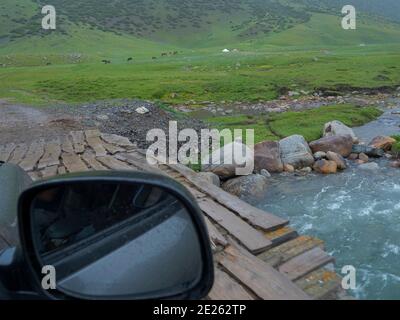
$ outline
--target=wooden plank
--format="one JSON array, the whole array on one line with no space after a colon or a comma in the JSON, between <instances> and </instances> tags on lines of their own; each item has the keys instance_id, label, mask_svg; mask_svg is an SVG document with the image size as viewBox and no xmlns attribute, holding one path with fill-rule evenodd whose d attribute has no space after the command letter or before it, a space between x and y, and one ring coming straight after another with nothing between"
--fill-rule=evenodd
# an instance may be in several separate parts
<instances>
[{"instance_id":1,"label":"wooden plank","mask_svg":"<svg viewBox=\"0 0 400 320\"><path fill-rule=\"evenodd\" d=\"M41 171L42 177L44 178L48 178L57 175L58 171L58 166L56 165L48 167L47 167Z\"/></svg>"},{"instance_id":2,"label":"wooden plank","mask_svg":"<svg viewBox=\"0 0 400 320\"><path fill-rule=\"evenodd\" d=\"M109 153L113 155L122 152L126 152L126 150L118 146L107 143L102 140L101 141L101 142L103 146Z\"/></svg>"},{"instance_id":3,"label":"wooden plank","mask_svg":"<svg viewBox=\"0 0 400 320\"><path fill-rule=\"evenodd\" d=\"M111 169L118 170L128 170L135 171L135 168L131 166L130 166L126 163L119 160L111 156L105 156L101 157L97 157L96 160L97 160L102 164L107 167Z\"/></svg>"},{"instance_id":4,"label":"wooden plank","mask_svg":"<svg viewBox=\"0 0 400 320\"><path fill-rule=\"evenodd\" d=\"M205 218L204 216L207 227L210 239L212 240L214 244L219 245L221 245L225 247L228 243L226 239L211 222L206 216Z\"/></svg>"},{"instance_id":5,"label":"wooden plank","mask_svg":"<svg viewBox=\"0 0 400 320\"><path fill-rule=\"evenodd\" d=\"M13 164L19 164L23 159L25 155L28 150L28 148L26 144L22 143L17 145L12 154L11 157L8 162L12 163Z\"/></svg>"},{"instance_id":6,"label":"wooden plank","mask_svg":"<svg viewBox=\"0 0 400 320\"><path fill-rule=\"evenodd\" d=\"M45 145L44 150L44 154L42 158L40 160L38 164L38 169L43 169L50 166L55 166L60 164L61 148L60 140L58 139L50 142Z\"/></svg>"},{"instance_id":7,"label":"wooden plank","mask_svg":"<svg viewBox=\"0 0 400 320\"><path fill-rule=\"evenodd\" d=\"M97 130L86 130L85 132L86 140L87 144L92 148L96 155L97 156L106 156L107 152L102 143L102 142L100 138L100 132Z\"/></svg>"},{"instance_id":8,"label":"wooden plank","mask_svg":"<svg viewBox=\"0 0 400 320\"><path fill-rule=\"evenodd\" d=\"M274 267L278 266L299 255L316 247L323 249L323 242L319 239L308 236L300 236L295 239L282 244L267 251L257 256L261 259Z\"/></svg>"},{"instance_id":9,"label":"wooden plank","mask_svg":"<svg viewBox=\"0 0 400 320\"><path fill-rule=\"evenodd\" d=\"M297 231L288 226L286 226L276 230L265 232L265 236L272 242L274 246L276 246L285 242L293 239L297 237L298 235Z\"/></svg>"},{"instance_id":10,"label":"wooden plank","mask_svg":"<svg viewBox=\"0 0 400 320\"><path fill-rule=\"evenodd\" d=\"M74 152L74 148L72 143L69 137L67 136L63 136L61 140L61 147L62 151L68 153L72 153Z\"/></svg>"},{"instance_id":11,"label":"wooden plank","mask_svg":"<svg viewBox=\"0 0 400 320\"><path fill-rule=\"evenodd\" d=\"M74 152L78 154L83 153L85 149L86 142L85 141L84 132L82 131L73 131L71 132L70 133L70 137L71 136L74 149Z\"/></svg>"},{"instance_id":12,"label":"wooden plank","mask_svg":"<svg viewBox=\"0 0 400 320\"><path fill-rule=\"evenodd\" d=\"M80 156L73 153L62 153L61 157L64 165L68 172L72 173L75 172L81 172L88 171L88 169L84 162L81 160Z\"/></svg>"},{"instance_id":13,"label":"wooden plank","mask_svg":"<svg viewBox=\"0 0 400 320\"><path fill-rule=\"evenodd\" d=\"M10 143L6 145L1 147L0 150L0 161L2 162L6 162L9 160L12 153L16 147L17 146L13 143Z\"/></svg>"},{"instance_id":14,"label":"wooden plank","mask_svg":"<svg viewBox=\"0 0 400 320\"><path fill-rule=\"evenodd\" d=\"M66 174L66 168L63 166L59 166L58 169L58 174L61 175Z\"/></svg>"},{"instance_id":15,"label":"wooden plank","mask_svg":"<svg viewBox=\"0 0 400 320\"><path fill-rule=\"evenodd\" d=\"M82 156L82 158L89 167L94 170L107 170L107 168L97 161L95 155L91 153L90 153L86 150Z\"/></svg>"},{"instance_id":16,"label":"wooden plank","mask_svg":"<svg viewBox=\"0 0 400 320\"><path fill-rule=\"evenodd\" d=\"M134 148L135 146L128 138L113 134L102 133L101 136L102 139L106 142L117 146L124 147L128 149L130 148Z\"/></svg>"},{"instance_id":17,"label":"wooden plank","mask_svg":"<svg viewBox=\"0 0 400 320\"><path fill-rule=\"evenodd\" d=\"M256 257L235 246L231 245L225 249L225 254L221 256L219 262L234 278L238 279L249 289L256 294L259 298L267 300L306 300L310 299L308 295L286 277L275 269Z\"/></svg>"},{"instance_id":18,"label":"wooden plank","mask_svg":"<svg viewBox=\"0 0 400 320\"><path fill-rule=\"evenodd\" d=\"M40 177L39 172L35 171L30 171L32 172L28 172L28 174L32 180L33 181L37 181L41 179L41 175Z\"/></svg>"},{"instance_id":19,"label":"wooden plank","mask_svg":"<svg viewBox=\"0 0 400 320\"><path fill-rule=\"evenodd\" d=\"M32 171L43 155L44 153L44 140L40 140L32 142L24 158L19 165L20 167L26 171Z\"/></svg>"},{"instance_id":20,"label":"wooden plank","mask_svg":"<svg viewBox=\"0 0 400 320\"><path fill-rule=\"evenodd\" d=\"M320 248L317 247L295 257L283 264L279 267L279 271L284 274L288 276L290 280L295 280L325 265L334 261L333 257L329 255Z\"/></svg>"},{"instance_id":21,"label":"wooden plank","mask_svg":"<svg viewBox=\"0 0 400 320\"><path fill-rule=\"evenodd\" d=\"M215 280L212 289L209 294L209 298L213 300L223 300L227 301L236 300L254 300L254 298L238 283L227 274L219 269L217 268L215 271Z\"/></svg>"},{"instance_id":22,"label":"wooden plank","mask_svg":"<svg viewBox=\"0 0 400 320\"><path fill-rule=\"evenodd\" d=\"M199 199L198 204L204 213L230 233L234 237L244 245L247 249L253 253L258 253L272 246L272 243L260 232L252 227L233 213L224 207L220 205L211 199L206 198L204 199Z\"/></svg>"},{"instance_id":23,"label":"wooden plank","mask_svg":"<svg viewBox=\"0 0 400 320\"><path fill-rule=\"evenodd\" d=\"M331 296L334 296L339 289L341 289L341 277L333 271L321 268L316 270L297 280L295 283L309 295L315 299L326 299Z\"/></svg>"},{"instance_id":24,"label":"wooden plank","mask_svg":"<svg viewBox=\"0 0 400 320\"><path fill-rule=\"evenodd\" d=\"M192 183L203 192L207 194L221 204L240 215L240 216L248 221L253 225L261 228L266 231L273 230L286 225L290 221L278 217L255 207L226 192L220 188L200 177L192 170L182 165L178 164L179 165L167 165L179 172Z\"/></svg>"},{"instance_id":25,"label":"wooden plank","mask_svg":"<svg viewBox=\"0 0 400 320\"><path fill-rule=\"evenodd\" d=\"M139 160L137 155L132 153L120 153L114 157L118 159L127 162L132 165L144 171L150 172L162 175L166 175L167 174L156 166L152 166L147 163L145 158L140 159Z\"/></svg>"}]
</instances>

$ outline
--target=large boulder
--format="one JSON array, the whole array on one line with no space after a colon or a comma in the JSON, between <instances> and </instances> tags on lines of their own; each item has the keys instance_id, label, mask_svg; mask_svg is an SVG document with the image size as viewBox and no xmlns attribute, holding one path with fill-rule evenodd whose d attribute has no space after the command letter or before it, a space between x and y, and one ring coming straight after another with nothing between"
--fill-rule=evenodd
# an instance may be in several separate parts
<instances>
[{"instance_id":1,"label":"large boulder","mask_svg":"<svg viewBox=\"0 0 400 320\"><path fill-rule=\"evenodd\" d=\"M226 191L242 199L259 198L263 196L267 190L268 180L265 176L257 174L253 174L248 176L243 176L231 179L223 183L222 188Z\"/></svg>"},{"instance_id":2,"label":"large boulder","mask_svg":"<svg viewBox=\"0 0 400 320\"><path fill-rule=\"evenodd\" d=\"M321 151L326 152L331 151L339 154L344 157L349 156L352 151L353 141L352 137L349 135L342 135L338 136L334 136L324 137L318 140L314 141L309 144L312 151L314 153Z\"/></svg>"},{"instance_id":3,"label":"large boulder","mask_svg":"<svg viewBox=\"0 0 400 320\"><path fill-rule=\"evenodd\" d=\"M373 148L380 149L387 151L391 150L392 146L396 141L396 140L388 136L376 136L368 145L368 146Z\"/></svg>"},{"instance_id":4,"label":"large boulder","mask_svg":"<svg viewBox=\"0 0 400 320\"><path fill-rule=\"evenodd\" d=\"M364 145L353 145L352 149L352 153L359 154L363 153L368 156L373 157L383 157L385 154L384 150Z\"/></svg>"},{"instance_id":5,"label":"large boulder","mask_svg":"<svg viewBox=\"0 0 400 320\"><path fill-rule=\"evenodd\" d=\"M202 171L211 172L217 175L220 179L225 180L234 177L238 175L247 175L252 174L253 170L254 169L252 165L254 162L254 152L239 140L238 140L226 145L218 150L216 150L210 155L208 159L202 159ZM235 154L238 155L246 155L235 159ZM250 170L243 170L243 168L250 166Z\"/></svg>"},{"instance_id":6,"label":"large boulder","mask_svg":"<svg viewBox=\"0 0 400 320\"><path fill-rule=\"evenodd\" d=\"M281 159L279 143L272 141L265 141L255 145L254 150L254 163L255 171L259 172L264 169L271 173L279 173L283 171L283 164Z\"/></svg>"},{"instance_id":7,"label":"large boulder","mask_svg":"<svg viewBox=\"0 0 400 320\"><path fill-rule=\"evenodd\" d=\"M329 122L324 125L323 133L323 137L338 136L350 135L353 139L353 143L358 143L358 139L354 133L354 131L340 121L336 120Z\"/></svg>"},{"instance_id":8,"label":"large boulder","mask_svg":"<svg viewBox=\"0 0 400 320\"><path fill-rule=\"evenodd\" d=\"M319 160L314 164L313 169L317 172L324 174L332 174L337 172L337 166L336 162L328 160L326 160L322 159L324 160Z\"/></svg>"},{"instance_id":9,"label":"large boulder","mask_svg":"<svg viewBox=\"0 0 400 320\"><path fill-rule=\"evenodd\" d=\"M313 154L310 149L306 141L303 136L299 135L293 135L279 141L279 147L280 145L281 158L284 165L288 164L298 169L300 168L312 166L314 162Z\"/></svg>"},{"instance_id":10,"label":"large boulder","mask_svg":"<svg viewBox=\"0 0 400 320\"><path fill-rule=\"evenodd\" d=\"M211 172L201 172L197 175L204 179L208 182L213 184L219 187L220 185L220 180L219 176Z\"/></svg>"},{"instance_id":11,"label":"large boulder","mask_svg":"<svg viewBox=\"0 0 400 320\"><path fill-rule=\"evenodd\" d=\"M347 168L345 160L340 154L335 153L331 151L328 151L326 155L328 160L333 161L337 164L337 168L340 170L343 170Z\"/></svg>"}]
</instances>

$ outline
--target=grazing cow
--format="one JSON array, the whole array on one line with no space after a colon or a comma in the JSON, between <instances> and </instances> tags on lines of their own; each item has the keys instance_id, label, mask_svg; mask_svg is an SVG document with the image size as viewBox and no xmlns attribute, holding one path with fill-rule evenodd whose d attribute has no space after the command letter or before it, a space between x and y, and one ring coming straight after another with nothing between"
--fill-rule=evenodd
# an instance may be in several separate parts
<instances>
[{"instance_id":1,"label":"grazing cow","mask_svg":"<svg viewBox=\"0 0 400 320\"><path fill-rule=\"evenodd\" d=\"M177 55L178 53L178 51L175 51L174 50L173 55Z\"/></svg>"},{"instance_id":2,"label":"grazing cow","mask_svg":"<svg viewBox=\"0 0 400 320\"><path fill-rule=\"evenodd\" d=\"M105 60L105 59L101 61L105 64L111 64L111 61L109 60Z\"/></svg>"},{"instance_id":3,"label":"grazing cow","mask_svg":"<svg viewBox=\"0 0 400 320\"><path fill-rule=\"evenodd\" d=\"M46 64L47 66L51 65L51 62L47 62Z\"/></svg>"},{"instance_id":4,"label":"grazing cow","mask_svg":"<svg viewBox=\"0 0 400 320\"><path fill-rule=\"evenodd\" d=\"M156 60L157 58L153 56L152 59L152 60Z\"/></svg>"},{"instance_id":5,"label":"grazing cow","mask_svg":"<svg viewBox=\"0 0 400 320\"><path fill-rule=\"evenodd\" d=\"M167 56L168 54L164 52L160 54L162 55L160 56Z\"/></svg>"},{"instance_id":6,"label":"grazing cow","mask_svg":"<svg viewBox=\"0 0 400 320\"><path fill-rule=\"evenodd\" d=\"M133 60L133 59L134 58L130 57L126 60L129 62Z\"/></svg>"}]
</instances>

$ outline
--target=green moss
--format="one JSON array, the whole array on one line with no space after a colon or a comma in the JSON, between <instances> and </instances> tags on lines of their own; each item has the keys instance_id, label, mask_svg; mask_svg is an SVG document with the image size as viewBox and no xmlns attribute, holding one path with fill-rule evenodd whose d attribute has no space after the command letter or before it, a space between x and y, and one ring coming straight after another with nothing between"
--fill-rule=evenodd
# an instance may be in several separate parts
<instances>
[{"instance_id":1,"label":"green moss","mask_svg":"<svg viewBox=\"0 0 400 320\"><path fill-rule=\"evenodd\" d=\"M303 135L307 141L317 140L321 137L324 124L333 120L338 120L350 127L359 126L378 118L383 113L375 107L359 107L352 105L345 104L343 105L336 105L321 107L316 109L297 112L289 112L267 116L267 115L257 117L242 115L238 116L216 117L207 119L211 126L221 130L225 128L232 129L255 129L255 143L267 140L277 140L295 134Z\"/></svg>"}]
</instances>

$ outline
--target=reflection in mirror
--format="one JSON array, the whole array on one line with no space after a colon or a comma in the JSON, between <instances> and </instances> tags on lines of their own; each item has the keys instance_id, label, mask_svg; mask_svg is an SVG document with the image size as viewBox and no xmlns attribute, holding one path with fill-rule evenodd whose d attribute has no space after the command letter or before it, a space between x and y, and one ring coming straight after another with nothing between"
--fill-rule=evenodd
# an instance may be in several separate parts
<instances>
[{"instance_id":1,"label":"reflection in mirror","mask_svg":"<svg viewBox=\"0 0 400 320\"><path fill-rule=\"evenodd\" d=\"M31 211L32 231L35 249L42 265L53 265L56 271L57 289L68 295L84 298L153 298L184 293L200 281L203 266L200 243L195 226L190 215L178 199L164 190L150 185L103 183L92 183L70 184L41 191L32 202Z\"/></svg>"}]
</instances>

